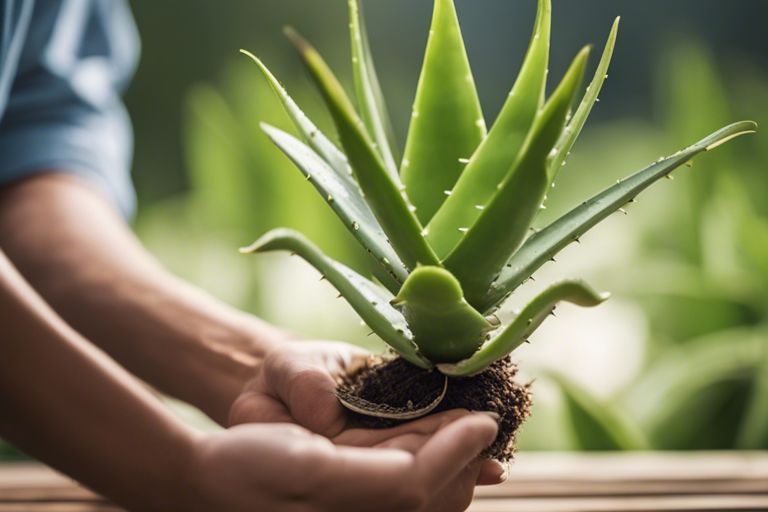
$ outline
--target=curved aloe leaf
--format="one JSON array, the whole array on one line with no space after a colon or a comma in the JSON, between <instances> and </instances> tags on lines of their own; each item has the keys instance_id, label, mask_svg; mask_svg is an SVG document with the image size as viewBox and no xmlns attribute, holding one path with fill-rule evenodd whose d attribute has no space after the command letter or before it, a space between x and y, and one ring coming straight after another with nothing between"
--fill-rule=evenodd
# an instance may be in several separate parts
<instances>
[{"instance_id":1,"label":"curved aloe leaf","mask_svg":"<svg viewBox=\"0 0 768 512\"><path fill-rule=\"evenodd\" d=\"M631 201L641 192L658 180L668 175L700 153L711 150L739 136L756 132L757 124L751 121L742 121L723 128L691 146L657 162L609 188L573 210L542 230L531 236L506 264L499 278L492 284L487 296L482 302L476 305L480 311L487 311L497 305L540 267L565 247L576 240L590 229Z\"/></svg>"},{"instance_id":2,"label":"curved aloe leaf","mask_svg":"<svg viewBox=\"0 0 768 512\"><path fill-rule=\"evenodd\" d=\"M613 54L619 26L620 17L616 17L606 43L604 50L593 79L587 89L584 97L575 113L563 132L555 147L556 152L550 162L549 169L550 181L553 181L557 174L563 166L568 156L588 119L594 105L598 100L598 96L606 79Z\"/></svg>"},{"instance_id":3,"label":"curved aloe leaf","mask_svg":"<svg viewBox=\"0 0 768 512\"><path fill-rule=\"evenodd\" d=\"M402 314L389 304L393 296L384 289L369 281L344 265L329 258L301 234L287 229L276 229L266 234L249 247L241 249L243 254L261 253L275 251L289 251L300 256L319 271L338 291L368 325L391 347L408 361L427 370L433 366L419 354L414 344L412 335Z\"/></svg>"},{"instance_id":4,"label":"curved aloe leaf","mask_svg":"<svg viewBox=\"0 0 768 512\"><path fill-rule=\"evenodd\" d=\"M563 300L584 307L594 307L607 300L609 294L599 294L585 284L579 281L566 281L552 286L539 295L527 305L511 324L500 333L484 344L474 355L456 364L448 365L444 364L438 365L438 369L443 373L450 376L464 376L473 375L481 372L496 361L503 358L521 345L543 322L554 310L557 304Z\"/></svg>"},{"instance_id":5,"label":"curved aloe leaf","mask_svg":"<svg viewBox=\"0 0 768 512\"><path fill-rule=\"evenodd\" d=\"M488 135L471 158L452 191L428 225L428 240L440 258L444 258L462 237L459 229L472 225L497 191L497 187L508 173L518 157L540 108L545 89L550 45L551 15L551 0L539 0L538 13L529 49L518 77L498 117ZM449 188L437 190L442 193Z\"/></svg>"},{"instance_id":6,"label":"curved aloe leaf","mask_svg":"<svg viewBox=\"0 0 768 512\"><path fill-rule=\"evenodd\" d=\"M531 222L540 208L550 183L547 174L548 157L564 126L567 114L583 75L589 52L585 47L577 56L559 86L538 116L528 140L517 162L504 180L490 203L481 213L475 224L468 228L457 246L444 261L444 266L455 275L461 283L468 301L475 306L482 303L490 286L512 254L524 240Z\"/></svg>"},{"instance_id":7,"label":"curved aloe leaf","mask_svg":"<svg viewBox=\"0 0 768 512\"><path fill-rule=\"evenodd\" d=\"M386 237L355 183L351 183L340 178L325 161L310 148L291 135L262 122L262 128L276 146L282 150L305 175L355 237L385 272L377 275L384 285L393 293L397 293L408 276L408 271L387 241Z\"/></svg>"},{"instance_id":8,"label":"curved aloe leaf","mask_svg":"<svg viewBox=\"0 0 768 512\"><path fill-rule=\"evenodd\" d=\"M418 86L401 171L409 196L417 208L417 214L422 223L427 223L445 199L444 191L452 189L465 165L462 161L472 155L486 134L486 127L461 33L453 0L435 0L433 18L421 75Z\"/></svg>"},{"instance_id":9,"label":"curved aloe leaf","mask_svg":"<svg viewBox=\"0 0 768 512\"><path fill-rule=\"evenodd\" d=\"M295 126L309 146L326 161L341 179L357 187L353 177L352 170L347 161L346 157L315 125L300 108L260 59L248 51L240 49L240 52L254 61L282 104L286 112L293 122Z\"/></svg>"},{"instance_id":10,"label":"curved aloe leaf","mask_svg":"<svg viewBox=\"0 0 768 512\"><path fill-rule=\"evenodd\" d=\"M547 377L557 383L562 394L566 413L569 418L576 449L591 451L621 451L646 450L650 448L649 443L639 426L632 422L627 415L623 414L608 403L600 402L593 396L579 385L560 374L552 372L547 372Z\"/></svg>"},{"instance_id":11,"label":"curved aloe leaf","mask_svg":"<svg viewBox=\"0 0 768 512\"><path fill-rule=\"evenodd\" d=\"M393 132L385 104L378 77L373 62L361 7L358 0L348 0L353 70L357 97L362 118L370 137L374 141L387 169L394 178L398 175L398 171L393 154L392 147L394 140Z\"/></svg>"},{"instance_id":12,"label":"curved aloe leaf","mask_svg":"<svg viewBox=\"0 0 768 512\"><path fill-rule=\"evenodd\" d=\"M318 86L334 120L349 161L368 203L401 259L410 268L414 268L418 263L430 265L439 265L439 261L421 234L422 228L398 186L392 178L368 137L362 123L342 87L318 52L307 42L293 30L287 28L286 33L297 49L311 75Z\"/></svg>"},{"instance_id":13,"label":"curved aloe leaf","mask_svg":"<svg viewBox=\"0 0 768 512\"><path fill-rule=\"evenodd\" d=\"M446 270L439 267L420 266L412 272L393 302L396 308L402 312L414 336L415 341L421 353L435 363L444 363L457 362L469 357L480 347L487 332L497 327L469 305L464 298L460 283Z\"/></svg>"}]
</instances>

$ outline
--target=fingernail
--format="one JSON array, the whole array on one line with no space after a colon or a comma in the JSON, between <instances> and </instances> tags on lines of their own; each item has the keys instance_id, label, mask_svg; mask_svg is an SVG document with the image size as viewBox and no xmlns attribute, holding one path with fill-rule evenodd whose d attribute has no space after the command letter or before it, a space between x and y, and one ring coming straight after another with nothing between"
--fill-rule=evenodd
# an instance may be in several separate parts
<instances>
[{"instance_id":1,"label":"fingernail","mask_svg":"<svg viewBox=\"0 0 768 512\"><path fill-rule=\"evenodd\" d=\"M497 424L500 423L501 418L499 414L495 412L491 411L478 411L478 413L485 415L493 419Z\"/></svg>"},{"instance_id":2,"label":"fingernail","mask_svg":"<svg viewBox=\"0 0 768 512\"><path fill-rule=\"evenodd\" d=\"M510 470L510 463L504 463L502 464L503 468L503 471L500 477L501 481L503 482L507 480L509 476Z\"/></svg>"}]
</instances>

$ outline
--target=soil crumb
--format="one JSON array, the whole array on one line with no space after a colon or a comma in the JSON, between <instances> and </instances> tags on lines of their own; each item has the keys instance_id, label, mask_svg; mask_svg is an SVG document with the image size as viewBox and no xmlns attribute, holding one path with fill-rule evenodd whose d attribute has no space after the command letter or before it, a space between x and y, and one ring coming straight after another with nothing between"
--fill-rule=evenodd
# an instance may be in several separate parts
<instances>
[{"instance_id":1,"label":"soil crumb","mask_svg":"<svg viewBox=\"0 0 768 512\"><path fill-rule=\"evenodd\" d=\"M467 409L473 411L494 411L501 417L499 433L494 443L484 452L484 456L506 462L512 460L515 450L515 437L519 428L529 415L532 402L529 384L523 385L513 382L518 370L508 357L495 363L487 370L477 376L461 378L450 378L445 398L431 414L453 409ZM438 397L444 386L444 376L436 370L427 371L417 367L400 358L389 360L371 358L368 363L353 372L338 386L346 392L373 403L399 408L428 403ZM388 428L404 422L398 420L377 418L348 411L353 425L364 428Z\"/></svg>"}]
</instances>

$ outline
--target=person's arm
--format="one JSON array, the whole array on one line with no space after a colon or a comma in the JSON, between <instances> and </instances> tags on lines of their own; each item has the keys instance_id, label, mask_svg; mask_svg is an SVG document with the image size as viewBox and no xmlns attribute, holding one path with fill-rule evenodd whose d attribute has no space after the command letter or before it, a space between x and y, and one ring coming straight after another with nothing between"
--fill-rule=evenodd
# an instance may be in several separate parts
<instances>
[{"instance_id":1,"label":"person's arm","mask_svg":"<svg viewBox=\"0 0 768 512\"><path fill-rule=\"evenodd\" d=\"M248 425L210 435L195 434L168 415L160 403L129 374L72 330L26 284L0 250L0 436L131 510L151 511L270 510L276 511L387 510L463 510L468 504L482 465L474 459L496 436L495 422L483 415L451 412L385 431L347 430L335 441L343 447L291 424Z\"/></svg>"},{"instance_id":2,"label":"person's arm","mask_svg":"<svg viewBox=\"0 0 768 512\"><path fill-rule=\"evenodd\" d=\"M159 489L184 491L180 484L186 481L192 457L191 447L195 441L193 434L174 421L142 386L94 347L83 340L52 312L13 269L0 251L0 435L27 451L119 501L130 504L130 488L146 488L149 504L156 502L153 490Z\"/></svg>"},{"instance_id":3,"label":"person's arm","mask_svg":"<svg viewBox=\"0 0 768 512\"><path fill-rule=\"evenodd\" d=\"M282 331L214 300L168 273L145 251L113 208L96 189L78 178L55 174L40 174L0 190L0 245L35 290L75 329L108 353L131 372L160 390L197 406L220 423L225 424L231 406L264 355L276 341L288 337Z\"/></svg>"}]
</instances>

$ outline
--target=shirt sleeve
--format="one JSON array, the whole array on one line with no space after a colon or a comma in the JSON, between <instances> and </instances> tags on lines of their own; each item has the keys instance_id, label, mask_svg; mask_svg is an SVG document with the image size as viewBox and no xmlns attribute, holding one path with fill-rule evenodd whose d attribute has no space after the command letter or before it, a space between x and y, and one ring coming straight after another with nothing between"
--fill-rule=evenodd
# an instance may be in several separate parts
<instances>
[{"instance_id":1,"label":"shirt sleeve","mask_svg":"<svg viewBox=\"0 0 768 512\"><path fill-rule=\"evenodd\" d=\"M8 101L7 108L0 123L0 185L35 173L55 171L78 175L100 187L126 217L132 214L135 202L130 176L133 140L130 121L121 99L121 93L132 75L138 55L138 39L130 12L123 0L37 0Z\"/></svg>"}]
</instances>

